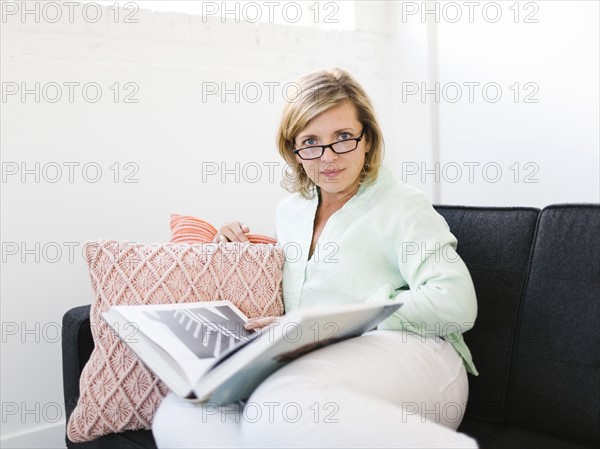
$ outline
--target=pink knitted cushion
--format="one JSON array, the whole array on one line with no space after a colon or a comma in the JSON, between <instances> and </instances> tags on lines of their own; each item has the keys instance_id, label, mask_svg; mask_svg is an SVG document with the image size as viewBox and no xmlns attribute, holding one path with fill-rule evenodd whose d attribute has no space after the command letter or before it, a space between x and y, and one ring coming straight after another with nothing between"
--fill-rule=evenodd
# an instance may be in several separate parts
<instances>
[{"instance_id":1,"label":"pink knitted cushion","mask_svg":"<svg viewBox=\"0 0 600 449\"><path fill-rule=\"evenodd\" d=\"M95 346L90 359L84 368L80 380L80 399L67 424L67 436L73 442L88 441L109 433L140 429L150 429L154 413L168 389L115 334L100 315L111 306L118 304L157 304L229 299L249 317L283 315L283 307L281 286L284 257L281 249L273 245L232 243L218 244L165 244L148 246L129 242L101 241L87 243L84 248L95 295L90 314L90 325Z\"/></svg>"}]
</instances>

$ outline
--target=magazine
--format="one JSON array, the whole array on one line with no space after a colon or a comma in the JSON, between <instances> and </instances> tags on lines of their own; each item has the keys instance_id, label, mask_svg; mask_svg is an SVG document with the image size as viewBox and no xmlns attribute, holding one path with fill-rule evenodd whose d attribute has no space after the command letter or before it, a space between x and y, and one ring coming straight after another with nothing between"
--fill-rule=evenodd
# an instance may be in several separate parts
<instances>
[{"instance_id":1,"label":"magazine","mask_svg":"<svg viewBox=\"0 0 600 449\"><path fill-rule=\"evenodd\" d=\"M177 395L195 402L207 401L225 403L246 400L259 384L272 373L292 360L308 352L364 333L375 328L382 321L401 307L402 303L391 301L344 305L313 307L295 310L280 317L273 323L260 329L251 331L244 329L248 319L231 301L207 301L202 302L179 304L113 306L102 316L119 336L156 375Z\"/></svg>"}]
</instances>

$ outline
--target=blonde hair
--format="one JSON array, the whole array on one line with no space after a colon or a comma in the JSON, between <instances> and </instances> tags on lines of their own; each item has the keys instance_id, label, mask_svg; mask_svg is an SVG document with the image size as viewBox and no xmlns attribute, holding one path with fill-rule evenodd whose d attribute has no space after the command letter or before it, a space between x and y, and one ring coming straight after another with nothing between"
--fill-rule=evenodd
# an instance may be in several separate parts
<instances>
[{"instance_id":1,"label":"blonde hair","mask_svg":"<svg viewBox=\"0 0 600 449\"><path fill-rule=\"evenodd\" d=\"M307 199L313 199L316 193L316 186L306 173L303 167L297 160L293 152L294 146L293 142L295 138L315 116L331 108L347 102L356 106L358 119L364 128L365 139L371 146L369 151L365 155L365 161L359 177L359 183L370 183L376 179L383 159L384 151L383 137L372 105L364 90L350 74L341 68L335 68L331 70L321 70L304 75L297 81L296 86L299 91L298 95L288 101L284 107L276 139L277 149L287 164L287 174L281 182L282 187L293 193L297 192Z\"/></svg>"}]
</instances>

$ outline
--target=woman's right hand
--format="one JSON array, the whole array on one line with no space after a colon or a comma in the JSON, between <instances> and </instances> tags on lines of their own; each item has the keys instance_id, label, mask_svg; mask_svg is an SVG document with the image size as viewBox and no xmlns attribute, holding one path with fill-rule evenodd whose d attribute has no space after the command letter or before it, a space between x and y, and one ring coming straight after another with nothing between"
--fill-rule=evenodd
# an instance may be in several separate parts
<instances>
[{"instance_id":1,"label":"woman's right hand","mask_svg":"<svg viewBox=\"0 0 600 449\"><path fill-rule=\"evenodd\" d=\"M221 243L230 242L247 242L249 241L245 233L251 232L249 228L243 224L237 221L225 225L220 228L215 236L213 242Z\"/></svg>"}]
</instances>

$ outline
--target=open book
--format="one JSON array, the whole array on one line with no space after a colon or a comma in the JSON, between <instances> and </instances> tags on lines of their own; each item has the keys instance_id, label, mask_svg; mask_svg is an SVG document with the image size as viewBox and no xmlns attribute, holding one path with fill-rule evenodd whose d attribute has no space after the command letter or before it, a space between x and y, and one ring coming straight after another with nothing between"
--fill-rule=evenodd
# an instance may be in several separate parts
<instances>
[{"instance_id":1,"label":"open book","mask_svg":"<svg viewBox=\"0 0 600 449\"><path fill-rule=\"evenodd\" d=\"M391 301L347 305L314 307L295 310L279 318L276 322L261 329L250 331L243 328L248 319L231 301L208 301L195 303L155 305L112 306L103 316L121 338L137 355L175 394L192 401L213 401L219 403L227 403L246 399L266 377L290 361L312 350L352 337L358 336L374 328L403 304Z\"/></svg>"}]
</instances>

